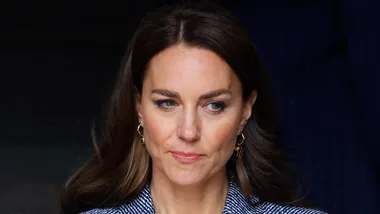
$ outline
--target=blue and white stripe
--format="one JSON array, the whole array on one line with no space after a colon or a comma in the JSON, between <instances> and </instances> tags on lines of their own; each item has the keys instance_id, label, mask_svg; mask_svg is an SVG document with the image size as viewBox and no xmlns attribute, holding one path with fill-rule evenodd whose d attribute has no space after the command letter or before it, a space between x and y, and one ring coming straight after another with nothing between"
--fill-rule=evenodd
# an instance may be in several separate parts
<instances>
[{"instance_id":1,"label":"blue and white stripe","mask_svg":"<svg viewBox=\"0 0 380 214\"><path fill-rule=\"evenodd\" d=\"M327 213L317 210L299 207L289 206L265 202L256 206L252 206L245 198L239 187L235 183L230 182L226 200L224 209L222 214L325 214ZM84 212L81 214L155 214L155 211L153 203L149 186L147 185L140 193L139 195L127 203L116 207L100 209L95 209ZM251 197L251 202L254 204L260 200L256 197Z\"/></svg>"}]
</instances>

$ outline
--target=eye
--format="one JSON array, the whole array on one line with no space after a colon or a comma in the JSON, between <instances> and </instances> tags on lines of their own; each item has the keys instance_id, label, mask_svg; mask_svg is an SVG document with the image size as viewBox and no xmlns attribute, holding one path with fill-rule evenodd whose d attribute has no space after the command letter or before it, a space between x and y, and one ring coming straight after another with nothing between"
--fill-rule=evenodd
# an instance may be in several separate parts
<instances>
[{"instance_id":1,"label":"eye","mask_svg":"<svg viewBox=\"0 0 380 214\"><path fill-rule=\"evenodd\" d=\"M176 106L177 105L175 101L171 100L159 100L154 103L160 108L165 109L170 109Z\"/></svg>"},{"instance_id":2,"label":"eye","mask_svg":"<svg viewBox=\"0 0 380 214\"><path fill-rule=\"evenodd\" d=\"M226 108L226 104L222 102L210 102L212 103L208 103L206 107L207 107L207 109L213 113L217 113L221 112Z\"/></svg>"}]
</instances>

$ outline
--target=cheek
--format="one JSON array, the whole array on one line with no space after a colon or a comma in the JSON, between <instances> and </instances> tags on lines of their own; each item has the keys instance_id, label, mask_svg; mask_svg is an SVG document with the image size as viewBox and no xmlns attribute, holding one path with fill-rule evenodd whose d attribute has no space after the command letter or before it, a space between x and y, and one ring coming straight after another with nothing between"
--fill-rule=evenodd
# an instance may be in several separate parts
<instances>
[{"instance_id":1,"label":"cheek","mask_svg":"<svg viewBox=\"0 0 380 214\"><path fill-rule=\"evenodd\" d=\"M237 129L233 126L227 127L224 126L222 130L215 133L216 139L218 142L223 142L228 141L225 143L230 144L231 144L232 139L234 139L235 133L235 129Z\"/></svg>"},{"instance_id":2,"label":"cheek","mask_svg":"<svg viewBox=\"0 0 380 214\"><path fill-rule=\"evenodd\" d=\"M230 153L232 153L235 146L238 126L238 124L232 123L230 121L228 122L221 123L212 127L209 132L209 137L208 135L209 142L213 142L214 151L215 150L220 152L224 155L230 155Z\"/></svg>"},{"instance_id":3,"label":"cheek","mask_svg":"<svg viewBox=\"0 0 380 214\"><path fill-rule=\"evenodd\" d=\"M144 136L146 143L147 147L151 147L151 149L155 148L156 147L167 147L169 142L168 140L172 135L173 131L173 124L170 119L162 117L160 114L154 113L156 110L152 107L150 106L142 109L142 113L144 118Z\"/></svg>"}]
</instances>

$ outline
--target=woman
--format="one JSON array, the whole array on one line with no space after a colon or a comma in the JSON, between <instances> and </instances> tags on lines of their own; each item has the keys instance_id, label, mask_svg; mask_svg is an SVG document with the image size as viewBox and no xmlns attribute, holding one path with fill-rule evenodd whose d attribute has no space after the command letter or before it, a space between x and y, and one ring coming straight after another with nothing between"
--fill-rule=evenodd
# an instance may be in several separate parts
<instances>
[{"instance_id":1,"label":"woman","mask_svg":"<svg viewBox=\"0 0 380 214\"><path fill-rule=\"evenodd\" d=\"M209 4L198 4L163 8L149 15L144 19L128 47L126 58L110 102L108 116L101 144L96 153L69 181L62 196L62 213L85 212L89 214L122 213L306 213L322 213L322 212L302 207L293 181L287 173L288 166L282 153L270 142L268 133L273 134L273 116L268 105L270 102L265 72L248 34L228 12L217 6Z\"/></svg>"}]
</instances>

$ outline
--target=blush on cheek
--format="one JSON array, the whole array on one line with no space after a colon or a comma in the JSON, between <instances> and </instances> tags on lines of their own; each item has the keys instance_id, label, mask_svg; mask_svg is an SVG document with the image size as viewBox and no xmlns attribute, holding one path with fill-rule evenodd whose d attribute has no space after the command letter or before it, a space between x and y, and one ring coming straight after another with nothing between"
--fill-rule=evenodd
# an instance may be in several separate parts
<instances>
[{"instance_id":1,"label":"blush on cheek","mask_svg":"<svg viewBox=\"0 0 380 214\"><path fill-rule=\"evenodd\" d=\"M148 144L149 144L153 143L157 145L154 146L163 147L167 147L168 140L166 139L170 138L170 135L171 131L169 129L171 128L168 126L164 125L156 120L145 120L144 123L144 134Z\"/></svg>"},{"instance_id":2,"label":"blush on cheek","mask_svg":"<svg viewBox=\"0 0 380 214\"><path fill-rule=\"evenodd\" d=\"M234 147L235 143L235 139L237 135L236 128L236 127L232 125L227 125L229 126L224 126L218 129L216 130L219 130L215 133L214 138L215 136L215 142L219 142L220 144L224 144L224 147L231 144L231 146L233 145Z\"/></svg>"}]
</instances>

